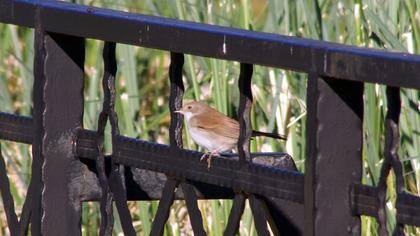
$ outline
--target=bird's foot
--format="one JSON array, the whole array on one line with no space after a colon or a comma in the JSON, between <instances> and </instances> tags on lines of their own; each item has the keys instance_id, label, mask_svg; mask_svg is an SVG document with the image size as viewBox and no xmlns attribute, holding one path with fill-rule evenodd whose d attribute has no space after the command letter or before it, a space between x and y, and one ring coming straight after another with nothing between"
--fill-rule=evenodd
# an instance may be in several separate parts
<instances>
[{"instance_id":1,"label":"bird's foot","mask_svg":"<svg viewBox=\"0 0 420 236\"><path fill-rule=\"evenodd\" d=\"M210 169L211 165L211 161L213 156L219 157L220 155L218 151L214 151L207 153L203 154L201 158L200 157L200 161L202 161L206 160L207 162L207 168Z\"/></svg>"}]
</instances>

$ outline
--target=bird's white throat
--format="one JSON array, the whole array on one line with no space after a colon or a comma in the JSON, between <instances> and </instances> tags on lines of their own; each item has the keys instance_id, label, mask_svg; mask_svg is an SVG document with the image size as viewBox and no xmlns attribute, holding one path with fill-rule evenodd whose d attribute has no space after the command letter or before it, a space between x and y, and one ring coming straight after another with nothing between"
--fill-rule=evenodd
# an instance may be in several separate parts
<instances>
[{"instance_id":1,"label":"bird's white throat","mask_svg":"<svg viewBox=\"0 0 420 236\"><path fill-rule=\"evenodd\" d=\"M190 118L194 117L192 116L194 115L190 112L184 112L183 114L187 122L189 122Z\"/></svg>"}]
</instances>

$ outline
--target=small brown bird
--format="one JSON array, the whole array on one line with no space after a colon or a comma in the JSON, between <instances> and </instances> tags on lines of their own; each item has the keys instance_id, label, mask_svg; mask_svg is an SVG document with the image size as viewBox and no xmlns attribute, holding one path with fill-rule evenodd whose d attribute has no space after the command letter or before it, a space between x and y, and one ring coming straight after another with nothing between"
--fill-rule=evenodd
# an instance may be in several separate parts
<instances>
[{"instance_id":1,"label":"small brown bird","mask_svg":"<svg viewBox=\"0 0 420 236\"><path fill-rule=\"evenodd\" d=\"M195 143L209 151L209 153L202 156L201 161L207 158L208 166L210 168L211 158L213 156L220 156L220 153L230 151L236 147L239 136L239 122L228 117L222 113L212 108L201 102L195 101L186 103L180 110L174 112L183 114L186 120L188 131ZM252 136L264 136L286 140L286 137L272 133L268 133L252 130Z\"/></svg>"}]
</instances>

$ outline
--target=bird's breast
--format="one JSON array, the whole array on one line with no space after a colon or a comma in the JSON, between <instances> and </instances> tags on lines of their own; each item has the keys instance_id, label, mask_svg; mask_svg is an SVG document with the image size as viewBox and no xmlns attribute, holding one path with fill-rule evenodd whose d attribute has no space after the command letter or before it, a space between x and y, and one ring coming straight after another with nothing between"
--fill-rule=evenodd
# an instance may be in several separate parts
<instances>
[{"instance_id":1,"label":"bird's breast","mask_svg":"<svg viewBox=\"0 0 420 236\"><path fill-rule=\"evenodd\" d=\"M212 140L212 139L211 135L202 130L201 130L198 128L190 128L188 129L191 137L194 141L194 142L210 151L216 149L217 144L217 140Z\"/></svg>"}]
</instances>

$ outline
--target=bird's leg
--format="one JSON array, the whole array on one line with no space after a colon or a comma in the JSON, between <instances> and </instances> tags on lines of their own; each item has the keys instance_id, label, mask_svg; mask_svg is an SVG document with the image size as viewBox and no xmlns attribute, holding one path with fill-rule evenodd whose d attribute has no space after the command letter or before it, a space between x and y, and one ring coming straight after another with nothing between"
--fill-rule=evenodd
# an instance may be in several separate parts
<instances>
[{"instance_id":1,"label":"bird's leg","mask_svg":"<svg viewBox=\"0 0 420 236\"><path fill-rule=\"evenodd\" d=\"M209 170L211 166L211 160L213 156L220 157L219 151L218 149L213 151L209 154L209 158L207 160L207 164L208 164L207 166Z\"/></svg>"},{"instance_id":2,"label":"bird's leg","mask_svg":"<svg viewBox=\"0 0 420 236\"><path fill-rule=\"evenodd\" d=\"M208 157L209 153L205 153L201 156L200 161L206 160Z\"/></svg>"},{"instance_id":3,"label":"bird's leg","mask_svg":"<svg viewBox=\"0 0 420 236\"><path fill-rule=\"evenodd\" d=\"M208 165L208 170L211 166L211 158L214 156L220 156L219 151L220 153L219 149L215 149L217 150L214 150L208 153L203 154L201 158L200 157L200 161L206 160Z\"/></svg>"}]
</instances>

